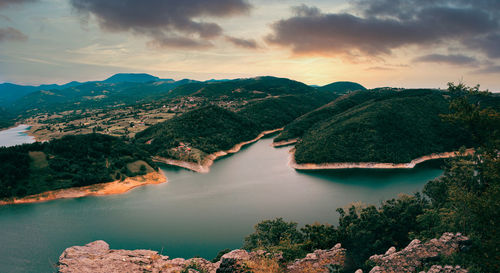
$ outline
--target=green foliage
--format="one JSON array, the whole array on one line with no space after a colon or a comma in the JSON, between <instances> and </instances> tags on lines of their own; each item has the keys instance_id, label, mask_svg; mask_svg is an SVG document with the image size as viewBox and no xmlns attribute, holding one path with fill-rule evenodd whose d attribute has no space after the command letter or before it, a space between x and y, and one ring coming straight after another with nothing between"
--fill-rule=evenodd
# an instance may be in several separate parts
<instances>
[{"instance_id":1,"label":"green foliage","mask_svg":"<svg viewBox=\"0 0 500 273\"><path fill-rule=\"evenodd\" d=\"M0 148L0 167L2 171L0 175L0 198L20 197L63 188L92 185L97 183L108 182L128 176L134 176L140 174L123 171L128 163L141 160L156 168L148 153L116 137L97 134L68 136L45 143L36 143L4 148ZM34 151L41 152L46 156L47 163L41 169L28 153Z\"/></svg>"},{"instance_id":2,"label":"green foliage","mask_svg":"<svg viewBox=\"0 0 500 273\"><path fill-rule=\"evenodd\" d=\"M259 77L246 79L240 79L217 82L194 83L181 86L175 89L168 95L172 97L192 95L192 96L208 98L212 100L216 99L233 100L242 98L249 99L263 98L269 96L274 96L288 94L301 94L314 91L314 89L302 83L288 79L267 76L263 77Z\"/></svg>"},{"instance_id":3,"label":"green foliage","mask_svg":"<svg viewBox=\"0 0 500 273\"><path fill-rule=\"evenodd\" d=\"M218 262L224 254L231 252L231 249L225 248L227 249L224 249L218 252L218 254L213 258L211 262L214 263Z\"/></svg>"},{"instance_id":4,"label":"green foliage","mask_svg":"<svg viewBox=\"0 0 500 273\"><path fill-rule=\"evenodd\" d=\"M340 82L335 82L318 88L318 90L325 92L331 92L339 94L344 94L355 91L360 90L366 90L366 88L361 85L357 83L344 81L338 81Z\"/></svg>"},{"instance_id":5,"label":"green foliage","mask_svg":"<svg viewBox=\"0 0 500 273\"><path fill-rule=\"evenodd\" d=\"M292 260L298 257L305 256L306 253L303 246L303 234L297 230L297 223L291 222L285 222L281 217L274 220L266 220L259 223L254 227L256 231L245 238L244 249L251 250L262 249L273 253L282 252L284 260Z\"/></svg>"},{"instance_id":6,"label":"green foliage","mask_svg":"<svg viewBox=\"0 0 500 273\"><path fill-rule=\"evenodd\" d=\"M448 102L442 92L429 90L407 90L402 92L388 91L383 91L356 93L346 99L340 99L308 115L309 124L314 123L310 128L302 126L306 130L301 140L296 146L295 160L299 163L353 162L377 162L406 163L418 157L438 152L456 151L462 145L471 146L475 145L470 139L470 134L467 130L443 121L439 115L448 112ZM304 124L304 121L295 124ZM363 100L362 96L368 97Z\"/></svg>"},{"instance_id":7,"label":"green foliage","mask_svg":"<svg viewBox=\"0 0 500 273\"><path fill-rule=\"evenodd\" d=\"M327 104L298 118L286 126L280 135L274 139L275 142L280 141L302 137L306 131L313 127L316 123L321 122L347 110L357 105L367 101L376 99L380 94L380 92L356 92L342 96Z\"/></svg>"},{"instance_id":8,"label":"green foliage","mask_svg":"<svg viewBox=\"0 0 500 273\"><path fill-rule=\"evenodd\" d=\"M243 108L237 111L237 113L251 120L259 125L261 131L280 128L291 122L298 117L322 105L327 101L331 100L336 96L322 94L318 92L313 92L303 95L289 95L253 101L244 106Z\"/></svg>"},{"instance_id":9,"label":"green foliage","mask_svg":"<svg viewBox=\"0 0 500 273\"><path fill-rule=\"evenodd\" d=\"M235 113L216 106L209 106L190 111L162 123L153 126L136 135L136 141L140 143L145 143L151 140L151 144L143 146L154 154L166 157L175 157L173 149L177 148L181 142L191 148L195 148L207 154L222 150L227 150L233 147L235 144L255 138L260 132L259 127L253 122Z\"/></svg>"}]
</instances>

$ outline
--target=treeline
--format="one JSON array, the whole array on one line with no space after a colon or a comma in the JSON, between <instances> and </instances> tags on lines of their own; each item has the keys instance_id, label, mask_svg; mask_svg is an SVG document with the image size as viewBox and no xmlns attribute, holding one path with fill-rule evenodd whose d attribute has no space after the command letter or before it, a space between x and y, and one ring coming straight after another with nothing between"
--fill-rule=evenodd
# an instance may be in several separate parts
<instances>
[{"instance_id":1,"label":"treeline","mask_svg":"<svg viewBox=\"0 0 500 273\"><path fill-rule=\"evenodd\" d=\"M414 238L425 240L438 237L445 232L460 232L472 238L469 249L428 263L460 265L467 268L472 272L500 272L500 235L498 231L500 226L500 157L498 152L500 148L500 115L495 109L479 107L479 102L471 103L473 97L489 95L461 85L450 85L450 89L457 88L462 94L452 101L449 114L441 118L463 128L473 127L471 138L480 145L474 156L459 157L448 161L444 175L426 184L422 195L404 196L383 202L379 207L354 205L346 210L338 209L340 216L338 225L314 224L298 229L297 224L280 219L263 221L255 226L255 232L245 239L244 248L250 250L263 249L273 252L283 252L284 259L291 260L301 257L315 249L327 249L340 242L347 251L347 260L343 272L352 272L359 268L368 271L373 265L367 260L371 255L385 253L389 247L394 246L399 250L404 247ZM417 271L425 269L420 267Z\"/></svg>"},{"instance_id":2,"label":"treeline","mask_svg":"<svg viewBox=\"0 0 500 273\"><path fill-rule=\"evenodd\" d=\"M150 168L157 168L150 158L149 153L116 137L96 134L70 136L44 143L36 143L4 148L0 148L0 194L0 198L20 197L58 189L89 185L117 180L146 173ZM134 164L145 165L137 168Z\"/></svg>"}]
</instances>

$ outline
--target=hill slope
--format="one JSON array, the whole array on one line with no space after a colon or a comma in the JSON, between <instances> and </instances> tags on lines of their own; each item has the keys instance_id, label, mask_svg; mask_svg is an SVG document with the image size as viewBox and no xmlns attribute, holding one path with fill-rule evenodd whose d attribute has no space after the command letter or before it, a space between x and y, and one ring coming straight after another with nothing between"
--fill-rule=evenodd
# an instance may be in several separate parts
<instances>
[{"instance_id":1,"label":"hill slope","mask_svg":"<svg viewBox=\"0 0 500 273\"><path fill-rule=\"evenodd\" d=\"M143 83L157 81L161 79L158 77L143 73L119 73L110 77L102 82L111 83L134 82L139 83Z\"/></svg>"},{"instance_id":2,"label":"hill slope","mask_svg":"<svg viewBox=\"0 0 500 273\"><path fill-rule=\"evenodd\" d=\"M240 79L216 82L208 82L188 84L179 87L171 91L169 95L172 97L189 95L199 97L203 97L213 99L219 99L232 100L240 98L250 99L257 98L263 98L269 96L274 96L288 94L301 94L313 91L315 89L311 87L299 82L288 79L267 76L263 77L259 77L246 79Z\"/></svg>"},{"instance_id":3,"label":"hill slope","mask_svg":"<svg viewBox=\"0 0 500 273\"><path fill-rule=\"evenodd\" d=\"M318 88L318 90L322 91L331 92L338 94L344 94L355 91L362 90L366 90L366 88L358 83L346 81L338 81L340 82L335 82Z\"/></svg>"},{"instance_id":4,"label":"hill slope","mask_svg":"<svg viewBox=\"0 0 500 273\"><path fill-rule=\"evenodd\" d=\"M116 180L141 174L151 171L157 166L151 161L149 154L135 146L127 143L116 137L96 134L71 136L43 143L36 143L4 148L0 148L0 167L2 171L0 175L0 199L8 197L21 197L58 189L84 186ZM134 165L145 165L139 168Z\"/></svg>"},{"instance_id":5,"label":"hill slope","mask_svg":"<svg viewBox=\"0 0 500 273\"><path fill-rule=\"evenodd\" d=\"M449 101L442 92L430 90L408 90L401 92L387 90L365 92L363 96L358 92L341 98L319 109L305 115L296 120L287 127L278 140L293 137L302 138L296 146L295 160L300 163L367 162L382 162L401 163L408 162L415 158L432 153L443 152L455 150L464 145L468 146L472 145L468 133L450 124L443 121L440 115L448 112Z\"/></svg>"},{"instance_id":6,"label":"hill slope","mask_svg":"<svg viewBox=\"0 0 500 273\"><path fill-rule=\"evenodd\" d=\"M202 162L206 155L222 150L226 150L231 148L238 143L250 140L254 138L260 133L259 128L254 122L231 111L215 106L202 107L202 108L190 111L162 123L157 124L137 134L135 139L139 143L150 143L143 146L152 153L158 156L196 162Z\"/></svg>"}]
</instances>

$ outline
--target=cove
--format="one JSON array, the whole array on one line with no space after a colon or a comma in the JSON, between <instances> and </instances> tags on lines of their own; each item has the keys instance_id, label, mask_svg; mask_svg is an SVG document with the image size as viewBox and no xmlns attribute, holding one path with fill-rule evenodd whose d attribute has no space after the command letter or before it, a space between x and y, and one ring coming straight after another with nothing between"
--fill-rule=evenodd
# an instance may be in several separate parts
<instances>
[{"instance_id":1,"label":"cove","mask_svg":"<svg viewBox=\"0 0 500 273\"><path fill-rule=\"evenodd\" d=\"M6 146L5 147L17 145L27 143L31 143L35 141L34 137L30 136L26 133L30 128L30 126L28 125L19 125L17 126L9 129L3 130L0 131L0 147Z\"/></svg>"},{"instance_id":2,"label":"cove","mask_svg":"<svg viewBox=\"0 0 500 273\"><path fill-rule=\"evenodd\" d=\"M106 240L113 249L153 249L167 256L188 258L198 255L211 260L221 248L241 248L245 236L252 232L253 226L261 220L282 217L289 221L295 221L302 225L315 222L337 224L338 215L335 210L356 201L377 204L383 200L395 197L400 193L413 193L421 190L425 182L443 174L441 169L429 165L410 170L357 170L310 172L298 172L287 165L290 147L276 148L271 147L272 139L267 138L242 149L239 153L217 160L208 174L201 174L178 168L162 166L162 170L168 178L168 183L137 188L124 195L57 200L44 203L13 205L0 207L0 266L0 272L55 272L53 265L65 248L75 245L82 245L98 239Z\"/></svg>"}]
</instances>

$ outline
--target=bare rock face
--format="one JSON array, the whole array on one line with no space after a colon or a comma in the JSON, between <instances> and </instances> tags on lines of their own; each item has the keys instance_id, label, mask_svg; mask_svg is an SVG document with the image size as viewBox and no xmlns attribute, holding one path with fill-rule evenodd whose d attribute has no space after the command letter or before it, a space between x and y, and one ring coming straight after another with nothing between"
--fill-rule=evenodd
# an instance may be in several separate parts
<instances>
[{"instance_id":1,"label":"bare rock face","mask_svg":"<svg viewBox=\"0 0 500 273\"><path fill-rule=\"evenodd\" d=\"M296 260L296 261L287 267L287 272L294 273L308 272L313 273L324 273L333 272L334 269L343 267L345 261L345 257L346 250L342 248L340 244L336 244L332 249L328 250L316 250L312 253L307 254L305 258Z\"/></svg>"},{"instance_id":2,"label":"bare rock face","mask_svg":"<svg viewBox=\"0 0 500 273\"><path fill-rule=\"evenodd\" d=\"M433 239L426 243L422 243L418 240L414 240L405 248L397 253L395 247L392 247L384 254L371 256L369 260L378 265L371 269L370 273L409 272L416 272L418 268L422 266L426 261L430 261L434 259L438 259L440 255L448 256L459 251L464 244L469 241L469 238L459 233L455 234L451 233L445 233L438 239ZM449 266L442 267L440 266L433 266L427 273L447 272L458 272L462 273L467 272L467 270Z\"/></svg>"},{"instance_id":3,"label":"bare rock face","mask_svg":"<svg viewBox=\"0 0 500 273\"><path fill-rule=\"evenodd\" d=\"M63 252L59 259L59 272L64 273L74 272L75 273L85 273L134 272L150 272L154 273L159 272L179 272L183 270L195 269L197 273L199 269L208 272L215 273L219 263L214 264L204 259L199 258L195 258L187 260L178 258L169 261L169 257L160 255L156 251L146 250L110 250L108 244L103 241L96 241L83 246L76 246L68 248Z\"/></svg>"},{"instance_id":4,"label":"bare rock face","mask_svg":"<svg viewBox=\"0 0 500 273\"><path fill-rule=\"evenodd\" d=\"M446 266L434 265L428 270L430 271L425 272L423 271L419 273L468 273L468 270L464 269L459 266L454 266L456 267L450 266Z\"/></svg>"},{"instance_id":5,"label":"bare rock face","mask_svg":"<svg viewBox=\"0 0 500 273\"><path fill-rule=\"evenodd\" d=\"M264 272L282 272L281 267L281 262L282 258L281 254L275 255L262 250L252 252L248 252L244 250L237 249L223 255L221 258L219 267L216 272L219 273L240 273L253 272L257 273Z\"/></svg>"}]
</instances>

